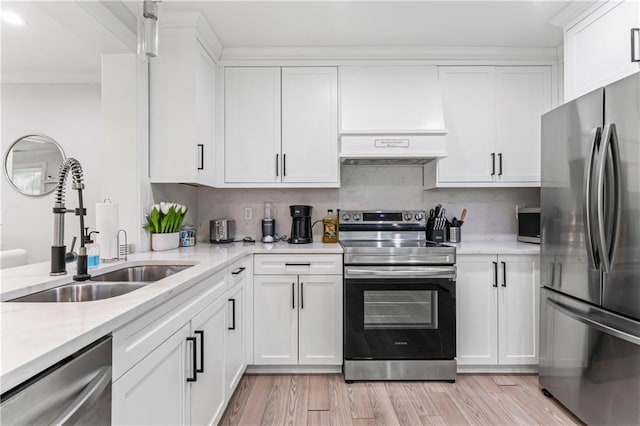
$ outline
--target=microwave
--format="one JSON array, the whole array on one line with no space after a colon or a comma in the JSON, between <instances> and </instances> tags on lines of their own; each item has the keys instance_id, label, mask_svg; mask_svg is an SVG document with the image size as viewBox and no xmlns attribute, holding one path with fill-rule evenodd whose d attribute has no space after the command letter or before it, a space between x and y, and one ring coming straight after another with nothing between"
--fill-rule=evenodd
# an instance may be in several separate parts
<instances>
[{"instance_id":1,"label":"microwave","mask_svg":"<svg viewBox=\"0 0 640 426\"><path fill-rule=\"evenodd\" d=\"M521 242L534 243L539 244L541 243L540 228L541 228L540 221L540 207L535 207L533 208L522 208L517 210L518 226L518 235L517 240Z\"/></svg>"}]
</instances>

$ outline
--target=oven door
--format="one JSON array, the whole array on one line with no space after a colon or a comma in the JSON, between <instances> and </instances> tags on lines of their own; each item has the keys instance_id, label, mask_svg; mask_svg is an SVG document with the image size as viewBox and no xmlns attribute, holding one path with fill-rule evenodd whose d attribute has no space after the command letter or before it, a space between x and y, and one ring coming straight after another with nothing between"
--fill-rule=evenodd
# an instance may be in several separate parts
<instances>
[{"instance_id":1,"label":"oven door","mask_svg":"<svg viewBox=\"0 0 640 426\"><path fill-rule=\"evenodd\" d=\"M384 359L388 360L403 359L437 360L454 359L456 353L455 266L420 267L416 266L345 266L344 359L355 360Z\"/></svg>"}]
</instances>

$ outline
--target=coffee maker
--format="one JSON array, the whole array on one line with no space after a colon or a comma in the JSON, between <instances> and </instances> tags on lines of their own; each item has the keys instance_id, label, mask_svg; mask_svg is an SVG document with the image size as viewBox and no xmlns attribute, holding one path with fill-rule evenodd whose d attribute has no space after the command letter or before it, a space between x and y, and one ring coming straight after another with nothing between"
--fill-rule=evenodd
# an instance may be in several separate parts
<instances>
[{"instance_id":1,"label":"coffee maker","mask_svg":"<svg viewBox=\"0 0 640 426\"><path fill-rule=\"evenodd\" d=\"M294 244L301 244L312 243L312 227L311 216L312 206L304 205L290 205L290 212L292 219L291 235L287 242Z\"/></svg>"}]
</instances>

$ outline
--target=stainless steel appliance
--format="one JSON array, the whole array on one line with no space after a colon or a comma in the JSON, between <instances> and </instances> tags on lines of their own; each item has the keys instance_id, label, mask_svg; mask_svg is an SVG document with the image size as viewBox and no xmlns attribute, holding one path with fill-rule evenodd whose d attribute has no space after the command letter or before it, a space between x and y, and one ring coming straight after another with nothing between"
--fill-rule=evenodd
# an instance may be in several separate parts
<instances>
[{"instance_id":1,"label":"stainless steel appliance","mask_svg":"<svg viewBox=\"0 0 640 426\"><path fill-rule=\"evenodd\" d=\"M262 241L265 243L271 243L275 242L275 218L266 218L262 220L262 236L263 234Z\"/></svg>"},{"instance_id":2,"label":"stainless steel appliance","mask_svg":"<svg viewBox=\"0 0 640 426\"><path fill-rule=\"evenodd\" d=\"M291 234L288 243L299 244L313 243L312 232L312 225L311 218L312 206L304 205L290 205L290 212L292 219Z\"/></svg>"},{"instance_id":3,"label":"stainless steel appliance","mask_svg":"<svg viewBox=\"0 0 640 426\"><path fill-rule=\"evenodd\" d=\"M539 207L532 207L528 208L517 208L518 232L517 241L531 243L540 244L541 240L540 223L540 213L541 211Z\"/></svg>"},{"instance_id":4,"label":"stainless steel appliance","mask_svg":"<svg viewBox=\"0 0 640 426\"><path fill-rule=\"evenodd\" d=\"M552 395L588 424L640 424L640 72L617 82L589 93L546 114L542 118L541 275L540 382L545 392Z\"/></svg>"},{"instance_id":5,"label":"stainless steel appliance","mask_svg":"<svg viewBox=\"0 0 640 426\"><path fill-rule=\"evenodd\" d=\"M339 231L344 252L344 380L456 380L456 347L455 248L427 241L425 211L341 211Z\"/></svg>"},{"instance_id":6,"label":"stainless steel appliance","mask_svg":"<svg viewBox=\"0 0 640 426\"><path fill-rule=\"evenodd\" d=\"M14 425L18 424L111 425L112 338L108 336L64 360L17 387L1 395L0 414L3 424Z\"/></svg>"},{"instance_id":7,"label":"stainless steel appliance","mask_svg":"<svg viewBox=\"0 0 640 426\"><path fill-rule=\"evenodd\" d=\"M210 221L210 243L226 243L233 242L235 233L235 221L230 219L216 219Z\"/></svg>"}]
</instances>

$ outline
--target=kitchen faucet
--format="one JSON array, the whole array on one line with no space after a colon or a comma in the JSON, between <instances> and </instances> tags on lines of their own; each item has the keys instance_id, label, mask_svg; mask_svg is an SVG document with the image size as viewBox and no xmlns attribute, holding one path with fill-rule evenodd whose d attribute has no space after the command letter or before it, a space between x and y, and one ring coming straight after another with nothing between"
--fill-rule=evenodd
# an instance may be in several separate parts
<instances>
[{"instance_id":1,"label":"kitchen faucet","mask_svg":"<svg viewBox=\"0 0 640 426\"><path fill-rule=\"evenodd\" d=\"M80 235L84 237L84 218L86 211L83 206L83 196L82 191L84 188L82 167L79 161L73 158L67 158L60 166L58 170L58 175L55 193L55 203L53 208L54 218L54 227L53 244L51 248L51 268L50 275L64 275L67 273L65 260L66 248L64 241L64 213L74 213L79 216L80 228ZM90 279L91 275L87 271L88 263L87 251L85 245L84 238L80 238L80 246L77 257L77 274L72 278L77 281L84 281ZM65 204L65 189L67 177L71 171L73 181L72 188L78 191L79 206L75 209L66 209Z\"/></svg>"}]
</instances>

